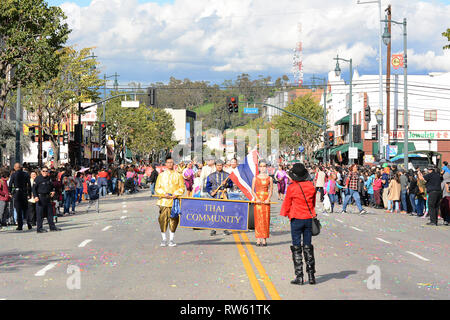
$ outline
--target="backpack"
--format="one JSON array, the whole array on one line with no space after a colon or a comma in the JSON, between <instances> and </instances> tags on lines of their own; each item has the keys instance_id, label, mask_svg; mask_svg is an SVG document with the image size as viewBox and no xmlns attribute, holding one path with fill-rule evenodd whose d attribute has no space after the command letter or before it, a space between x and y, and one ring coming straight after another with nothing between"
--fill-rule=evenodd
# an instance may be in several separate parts
<instances>
[{"instance_id":1,"label":"backpack","mask_svg":"<svg viewBox=\"0 0 450 320\"><path fill-rule=\"evenodd\" d=\"M99 186L95 184L90 184L88 187L88 191L89 199L92 200L97 200L99 197Z\"/></svg>"}]
</instances>

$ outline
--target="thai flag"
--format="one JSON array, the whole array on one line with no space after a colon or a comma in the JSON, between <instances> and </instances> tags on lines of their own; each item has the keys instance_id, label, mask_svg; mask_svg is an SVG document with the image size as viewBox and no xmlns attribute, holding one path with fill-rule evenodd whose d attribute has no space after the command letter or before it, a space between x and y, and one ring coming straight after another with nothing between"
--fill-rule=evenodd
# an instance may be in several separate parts
<instances>
[{"instance_id":1,"label":"thai flag","mask_svg":"<svg viewBox=\"0 0 450 320\"><path fill-rule=\"evenodd\" d=\"M253 177L259 174L258 165L258 155L257 150L253 150L247 155L243 164L238 165L230 174L230 178L234 184L238 186L238 187L245 195L249 200L253 200L253 198L251 190Z\"/></svg>"}]
</instances>

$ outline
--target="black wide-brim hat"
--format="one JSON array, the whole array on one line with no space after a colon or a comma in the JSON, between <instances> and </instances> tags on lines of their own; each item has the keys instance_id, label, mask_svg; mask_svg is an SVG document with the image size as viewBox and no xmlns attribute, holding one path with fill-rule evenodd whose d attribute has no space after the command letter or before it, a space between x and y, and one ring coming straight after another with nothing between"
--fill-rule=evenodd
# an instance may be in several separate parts
<instances>
[{"instance_id":1,"label":"black wide-brim hat","mask_svg":"<svg viewBox=\"0 0 450 320\"><path fill-rule=\"evenodd\" d=\"M301 163L295 163L292 168L288 173L292 180L297 181L304 181L309 179L309 174L307 170L303 164Z\"/></svg>"}]
</instances>

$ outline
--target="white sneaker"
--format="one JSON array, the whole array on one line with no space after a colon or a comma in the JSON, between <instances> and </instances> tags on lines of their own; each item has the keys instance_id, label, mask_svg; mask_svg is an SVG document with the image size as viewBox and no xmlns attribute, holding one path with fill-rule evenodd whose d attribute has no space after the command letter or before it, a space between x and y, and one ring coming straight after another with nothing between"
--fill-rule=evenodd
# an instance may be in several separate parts
<instances>
[{"instance_id":1,"label":"white sneaker","mask_svg":"<svg viewBox=\"0 0 450 320\"><path fill-rule=\"evenodd\" d=\"M161 247L165 247L167 245L166 241L162 241L160 245Z\"/></svg>"},{"instance_id":2,"label":"white sneaker","mask_svg":"<svg viewBox=\"0 0 450 320\"><path fill-rule=\"evenodd\" d=\"M170 248L171 247L177 246L175 245L177 244L172 241L170 241L169 244Z\"/></svg>"}]
</instances>

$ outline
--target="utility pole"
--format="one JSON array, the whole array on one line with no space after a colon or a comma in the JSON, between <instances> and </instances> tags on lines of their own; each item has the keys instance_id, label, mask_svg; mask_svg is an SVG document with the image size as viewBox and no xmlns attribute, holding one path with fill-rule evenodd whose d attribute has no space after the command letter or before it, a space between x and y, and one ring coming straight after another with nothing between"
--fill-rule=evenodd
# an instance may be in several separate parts
<instances>
[{"instance_id":1,"label":"utility pole","mask_svg":"<svg viewBox=\"0 0 450 320\"><path fill-rule=\"evenodd\" d=\"M21 128L21 120L22 116L21 101L21 86L19 82L18 86L17 91L16 116L15 135L15 162L20 164L21 160L20 146Z\"/></svg>"},{"instance_id":2,"label":"utility pole","mask_svg":"<svg viewBox=\"0 0 450 320\"><path fill-rule=\"evenodd\" d=\"M42 168L43 164L42 153L43 155L42 148L43 150L42 135L42 108L40 103L39 102L38 115L38 167L41 168Z\"/></svg>"},{"instance_id":3,"label":"utility pole","mask_svg":"<svg viewBox=\"0 0 450 320\"><path fill-rule=\"evenodd\" d=\"M387 46L387 65L386 71L387 69L386 82L386 92L387 96L386 113L386 125L387 143L385 144L389 145L390 143L390 86L391 64L391 42L389 42ZM385 10L387 13L388 21L387 25L389 34L391 34L391 5L388 5L387 9Z\"/></svg>"}]
</instances>

